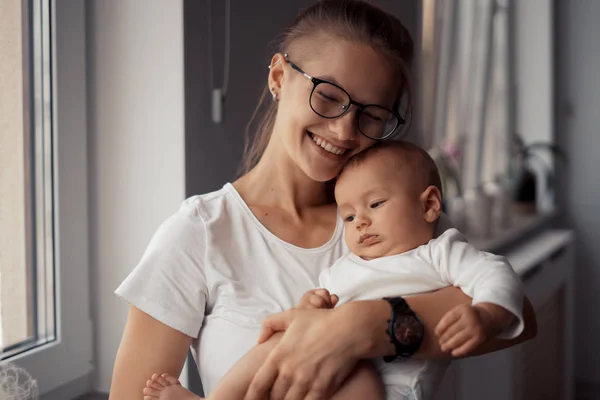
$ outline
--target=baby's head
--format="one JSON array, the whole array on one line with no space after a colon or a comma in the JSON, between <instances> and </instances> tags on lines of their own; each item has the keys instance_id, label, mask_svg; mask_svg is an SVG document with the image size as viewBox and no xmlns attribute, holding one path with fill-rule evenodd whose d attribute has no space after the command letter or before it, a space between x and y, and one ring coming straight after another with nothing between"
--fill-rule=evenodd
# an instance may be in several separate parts
<instances>
[{"instance_id":1,"label":"baby's head","mask_svg":"<svg viewBox=\"0 0 600 400\"><path fill-rule=\"evenodd\" d=\"M369 259L398 254L415 248L426 243L432 239L441 211L442 196L441 179L435 163L425 150L407 142L397 141L388 141L379 143L349 159L337 181L335 189L335 195L340 214L345 223L346 241L351 251L358 256Z\"/></svg>"}]
</instances>

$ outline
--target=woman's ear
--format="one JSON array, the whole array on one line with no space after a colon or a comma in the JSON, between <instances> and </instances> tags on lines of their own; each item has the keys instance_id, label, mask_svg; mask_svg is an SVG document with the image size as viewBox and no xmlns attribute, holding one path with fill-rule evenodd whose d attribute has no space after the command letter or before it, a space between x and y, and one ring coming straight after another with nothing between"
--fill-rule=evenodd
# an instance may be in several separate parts
<instances>
[{"instance_id":1,"label":"woman's ear","mask_svg":"<svg viewBox=\"0 0 600 400\"><path fill-rule=\"evenodd\" d=\"M420 197L421 202L423 209L423 214L424 218L427 222L432 223L436 221L440 216L442 209L442 202L441 193L439 189L432 185L427 187Z\"/></svg>"},{"instance_id":2,"label":"woman's ear","mask_svg":"<svg viewBox=\"0 0 600 400\"><path fill-rule=\"evenodd\" d=\"M275 101L278 99L280 95L283 82L284 70L283 66L286 61L283 55L277 52L272 58L271 62L269 66L269 78L268 76L269 89Z\"/></svg>"}]
</instances>

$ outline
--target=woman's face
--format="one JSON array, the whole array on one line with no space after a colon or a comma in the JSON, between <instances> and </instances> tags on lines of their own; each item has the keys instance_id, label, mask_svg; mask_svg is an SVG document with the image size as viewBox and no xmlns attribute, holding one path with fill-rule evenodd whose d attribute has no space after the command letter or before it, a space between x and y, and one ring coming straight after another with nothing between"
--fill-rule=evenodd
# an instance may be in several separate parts
<instances>
[{"instance_id":1,"label":"woman's face","mask_svg":"<svg viewBox=\"0 0 600 400\"><path fill-rule=\"evenodd\" d=\"M323 182L333 179L338 175L345 161L351 156L369 147L376 142L361 134L357 125L357 110L354 106L340 118L326 119L316 114L310 107L309 99L314 85L310 80L296 70L280 55L273 59L269 81L271 89L277 93L279 103L272 140L275 140L278 151L285 153L294 164L313 180ZM332 38L327 38L311 45L317 50L309 56L295 58L293 53L289 53L289 61L295 64L307 74L336 84L345 89L354 101L363 104L375 104L392 109L398 93L399 79L385 58L369 46Z\"/></svg>"}]
</instances>

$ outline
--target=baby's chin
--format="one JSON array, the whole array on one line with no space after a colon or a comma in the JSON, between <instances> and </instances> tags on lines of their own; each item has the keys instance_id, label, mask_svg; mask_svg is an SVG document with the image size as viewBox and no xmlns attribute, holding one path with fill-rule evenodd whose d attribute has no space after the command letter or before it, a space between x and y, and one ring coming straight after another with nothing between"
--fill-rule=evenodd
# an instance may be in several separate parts
<instances>
[{"instance_id":1,"label":"baby's chin","mask_svg":"<svg viewBox=\"0 0 600 400\"><path fill-rule=\"evenodd\" d=\"M382 257L386 255L386 252L379 249L375 249L376 246L371 246L366 248L358 246L358 248L354 248L350 247L350 251L357 256L361 258L366 260L370 260Z\"/></svg>"}]
</instances>

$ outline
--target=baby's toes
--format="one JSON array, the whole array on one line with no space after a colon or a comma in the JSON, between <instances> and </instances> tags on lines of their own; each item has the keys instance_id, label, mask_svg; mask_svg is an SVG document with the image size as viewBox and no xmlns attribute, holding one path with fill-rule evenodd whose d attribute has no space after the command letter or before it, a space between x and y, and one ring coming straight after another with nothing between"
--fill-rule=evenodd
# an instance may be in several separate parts
<instances>
[{"instance_id":1,"label":"baby's toes","mask_svg":"<svg viewBox=\"0 0 600 400\"><path fill-rule=\"evenodd\" d=\"M167 381L163 375L158 375L155 380L154 378L153 380L162 386L165 387L171 386L172 384Z\"/></svg>"},{"instance_id":2,"label":"baby's toes","mask_svg":"<svg viewBox=\"0 0 600 400\"><path fill-rule=\"evenodd\" d=\"M154 380L149 380L147 381L146 382L146 387L149 388L153 389L158 391L163 389L164 387Z\"/></svg>"},{"instance_id":3,"label":"baby's toes","mask_svg":"<svg viewBox=\"0 0 600 400\"><path fill-rule=\"evenodd\" d=\"M179 385L181 384L178 379L166 373L161 376L171 385Z\"/></svg>"},{"instance_id":4,"label":"baby's toes","mask_svg":"<svg viewBox=\"0 0 600 400\"><path fill-rule=\"evenodd\" d=\"M150 387L146 387L143 389L144 399L144 400L157 399L159 398L160 394L160 390L157 390Z\"/></svg>"},{"instance_id":5,"label":"baby's toes","mask_svg":"<svg viewBox=\"0 0 600 400\"><path fill-rule=\"evenodd\" d=\"M155 385L159 385L160 388L162 388L162 386L158 380L158 379L162 376L156 373L152 375L151 380Z\"/></svg>"}]
</instances>

